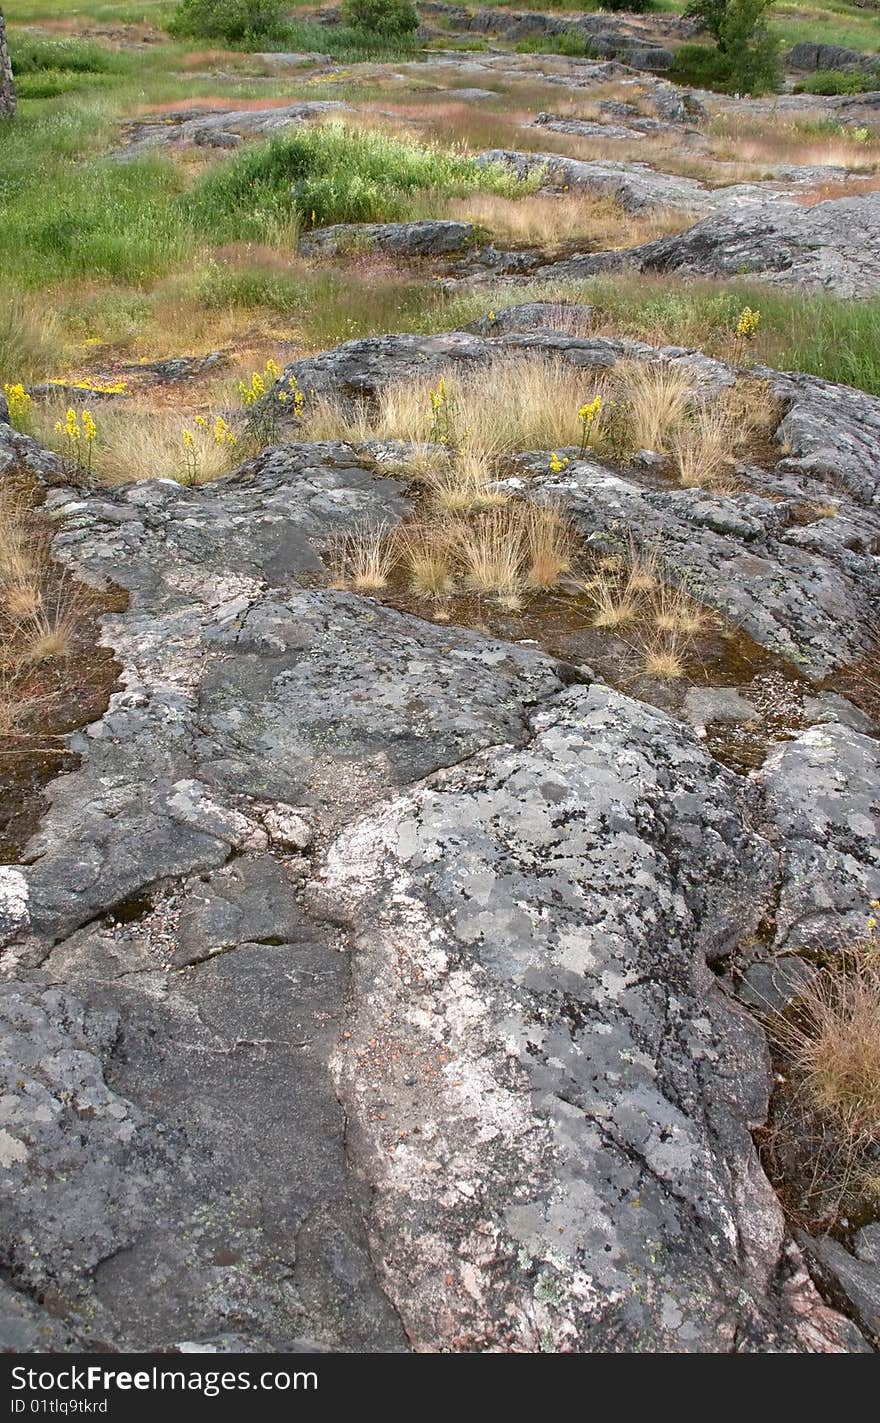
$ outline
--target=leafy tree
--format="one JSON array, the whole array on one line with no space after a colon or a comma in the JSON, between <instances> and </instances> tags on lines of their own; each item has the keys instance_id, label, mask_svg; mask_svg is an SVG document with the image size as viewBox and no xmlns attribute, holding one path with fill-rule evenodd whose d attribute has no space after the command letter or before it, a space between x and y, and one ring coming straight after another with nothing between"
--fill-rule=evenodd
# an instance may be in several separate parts
<instances>
[{"instance_id":1,"label":"leafy tree","mask_svg":"<svg viewBox=\"0 0 880 1423\"><path fill-rule=\"evenodd\" d=\"M682 46L674 70L683 77L689 68L695 76L690 82L699 82L699 74L709 86L733 92L756 93L779 90L782 86L783 72L780 52L781 42L768 28L766 16L774 0L692 0L684 14L694 19L714 38L717 48L714 53L699 46Z\"/></svg>"},{"instance_id":2,"label":"leafy tree","mask_svg":"<svg viewBox=\"0 0 880 1423\"><path fill-rule=\"evenodd\" d=\"M6 38L5 23L2 9L0 9L0 120L12 118L16 111L16 97L10 58Z\"/></svg>"}]
</instances>

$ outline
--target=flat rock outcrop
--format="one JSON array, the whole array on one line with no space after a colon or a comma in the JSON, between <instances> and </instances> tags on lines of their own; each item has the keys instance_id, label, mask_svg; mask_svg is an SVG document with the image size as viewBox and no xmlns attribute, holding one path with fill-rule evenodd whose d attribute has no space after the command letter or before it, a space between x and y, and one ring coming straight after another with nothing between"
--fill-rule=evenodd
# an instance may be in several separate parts
<instances>
[{"instance_id":1,"label":"flat rock outcrop","mask_svg":"<svg viewBox=\"0 0 880 1423\"><path fill-rule=\"evenodd\" d=\"M748 275L767 282L802 285L828 290L841 297L867 297L880 289L880 193L872 192L862 195L825 201L807 207L785 200L749 200L745 205L713 213L685 232L657 240L626 252L572 258L553 267L554 275L572 277L626 265L645 272L734 277Z\"/></svg>"},{"instance_id":2,"label":"flat rock outcrop","mask_svg":"<svg viewBox=\"0 0 880 1423\"><path fill-rule=\"evenodd\" d=\"M446 220L423 220L414 222L340 224L308 231L299 238L299 251L306 256L330 256L353 251L378 249L402 257L441 256L460 252L473 245L476 239L476 229L472 223Z\"/></svg>"},{"instance_id":3,"label":"flat rock outcrop","mask_svg":"<svg viewBox=\"0 0 880 1423\"><path fill-rule=\"evenodd\" d=\"M412 507L401 479L378 474L377 451L337 442L279 444L205 489L157 481L110 490L70 490L54 456L0 426L0 460L41 480L58 527L53 552L77 579L122 584L130 603L101 624L121 675L105 715L68 738L79 764L49 784L41 827L0 879L4 979L0 980L2 1221L5 1347L324 1349L866 1351L864 1334L820 1299L759 1162L750 1132L764 1120L772 1077L762 1032L711 970L774 909L778 924L840 909L847 856L873 881L869 793L848 794L876 763L876 741L843 721L812 727L782 749L796 769L745 779L719 764L694 729L539 649L424 619L325 585L326 542L368 522L402 520ZM550 477L546 453L522 457L522 487L539 500L564 492L585 535L612 519L642 539L657 529L704 573L703 592L769 643L786 638L818 672L855 653L877 569L867 547L877 478L878 402L807 378L765 373L783 402L792 450L761 492L712 497L582 459ZM290 366L304 389L367 397L395 376L482 365L499 354L552 353L590 375L623 358L681 362L706 394L733 382L737 372L695 352L576 337L545 324L538 332L370 338ZM787 504L830 489L840 510L821 532L787 521ZM837 461L823 425L823 400L838 406ZM797 797L821 804L826 821L804 824Z\"/></svg>"}]
</instances>

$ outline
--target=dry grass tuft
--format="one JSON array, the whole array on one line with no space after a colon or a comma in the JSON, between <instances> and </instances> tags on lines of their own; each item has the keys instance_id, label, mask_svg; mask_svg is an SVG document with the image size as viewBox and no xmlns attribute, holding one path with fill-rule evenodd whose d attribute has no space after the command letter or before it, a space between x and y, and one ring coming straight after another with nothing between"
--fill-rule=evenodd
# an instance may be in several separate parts
<instances>
[{"instance_id":1,"label":"dry grass tuft","mask_svg":"<svg viewBox=\"0 0 880 1423\"><path fill-rule=\"evenodd\" d=\"M237 445L219 444L213 439L209 428L203 430L196 421L196 411L158 408L145 402L125 399L92 406L92 411L98 428L93 450L94 474L109 486L160 478L189 483L186 454L183 441L184 431L189 429L194 439L195 483L205 484L230 471L245 456ZM34 432L44 443L63 452L64 442L55 427L59 420L63 423L69 401L53 400L34 406Z\"/></svg>"},{"instance_id":2,"label":"dry grass tuft","mask_svg":"<svg viewBox=\"0 0 880 1423\"><path fill-rule=\"evenodd\" d=\"M706 620L706 614L703 608L684 590L664 581L657 588L651 602L651 606L654 624L658 631L678 639L695 637L702 631Z\"/></svg>"},{"instance_id":3,"label":"dry grass tuft","mask_svg":"<svg viewBox=\"0 0 880 1423\"><path fill-rule=\"evenodd\" d=\"M407 571L410 590L418 597L443 603L454 593L456 588L453 572L454 559L451 543L451 529L434 523L405 526L401 532L399 543L401 557Z\"/></svg>"},{"instance_id":4,"label":"dry grass tuft","mask_svg":"<svg viewBox=\"0 0 880 1423\"><path fill-rule=\"evenodd\" d=\"M423 472L422 479L436 504L451 514L464 513L506 503L509 496L503 490L492 487L497 477L493 456L467 447L434 463Z\"/></svg>"},{"instance_id":5,"label":"dry grass tuft","mask_svg":"<svg viewBox=\"0 0 880 1423\"><path fill-rule=\"evenodd\" d=\"M546 590L555 586L562 575L571 569L575 542L573 529L560 506L523 505L521 517L526 567L525 581L529 588Z\"/></svg>"},{"instance_id":6,"label":"dry grass tuft","mask_svg":"<svg viewBox=\"0 0 880 1423\"><path fill-rule=\"evenodd\" d=\"M501 508L484 511L460 531L459 556L464 574L464 585L469 591L482 595L495 594L507 609L514 610L521 605L524 580L524 555L521 519L512 517L508 510Z\"/></svg>"},{"instance_id":7,"label":"dry grass tuft","mask_svg":"<svg viewBox=\"0 0 880 1423\"><path fill-rule=\"evenodd\" d=\"M615 580L601 576L586 585L594 601L593 625L597 627L613 631L633 623L639 615L639 602L625 582L622 586Z\"/></svg>"},{"instance_id":8,"label":"dry grass tuft","mask_svg":"<svg viewBox=\"0 0 880 1423\"><path fill-rule=\"evenodd\" d=\"M398 559L396 532L390 524L384 522L375 524L364 523L357 526L349 533L331 540L326 547L325 553L334 586L342 588L347 587L362 593L378 592L386 588Z\"/></svg>"},{"instance_id":9,"label":"dry grass tuft","mask_svg":"<svg viewBox=\"0 0 880 1423\"><path fill-rule=\"evenodd\" d=\"M794 1012L771 1021L771 1033L790 1061L790 1069L802 1082L816 1109L830 1117L848 1140L859 1146L869 1146L880 1140L880 945L867 941L817 973L798 1000Z\"/></svg>"},{"instance_id":10,"label":"dry grass tuft","mask_svg":"<svg viewBox=\"0 0 880 1423\"><path fill-rule=\"evenodd\" d=\"M643 665L643 670L647 676L664 681L680 680L685 674L685 662L684 651L673 640L650 643L645 647Z\"/></svg>"},{"instance_id":11,"label":"dry grass tuft","mask_svg":"<svg viewBox=\"0 0 880 1423\"><path fill-rule=\"evenodd\" d=\"M549 254L576 242L582 247L586 244L595 251L625 249L683 230L697 220L692 214L656 208L645 214L631 215L614 197L585 193L570 193L552 196L530 196L514 199L488 194L477 194L463 200L451 200L444 213L453 219L472 222L487 230L494 241L507 246L538 247Z\"/></svg>"},{"instance_id":12,"label":"dry grass tuft","mask_svg":"<svg viewBox=\"0 0 880 1423\"><path fill-rule=\"evenodd\" d=\"M613 369L612 379L615 395L613 418L618 431L616 444L620 442L621 436L630 451L646 450L664 452L669 448L671 438L682 422L689 407L694 379L685 369L663 363L647 364L639 362L623 362Z\"/></svg>"},{"instance_id":13,"label":"dry grass tuft","mask_svg":"<svg viewBox=\"0 0 880 1423\"><path fill-rule=\"evenodd\" d=\"M368 439L397 439L419 444L429 443L436 430L430 392L437 389L442 376L447 394L443 420L451 432L450 444L463 446L485 458L528 449L550 449L579 443L581 433L576 411L595 393L596 380L558 357L502 358L473 370L452 370L393 383L379 393L374 413L362 405L348 408L333 400L320 400L307 416L307 432L311 439L338 438L358 443Z\"/></svg>"}]
</instances>

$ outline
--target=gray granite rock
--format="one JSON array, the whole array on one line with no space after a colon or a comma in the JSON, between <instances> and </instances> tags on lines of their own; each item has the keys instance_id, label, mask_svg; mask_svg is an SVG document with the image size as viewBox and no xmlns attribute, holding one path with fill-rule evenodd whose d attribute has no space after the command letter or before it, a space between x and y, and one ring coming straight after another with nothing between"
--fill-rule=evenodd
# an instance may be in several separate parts
<instances>
[{"instance_id":1,"label":"gray granite rock","mask_svg":"<svg viewBox=\"0 0 880 1423\"><path fill-rule=\"evenodd\" d=\"M868 1337L880 1348L880 1267L876 1260L856 1258L837 1241L830 1237L814 1238L798 1231L798 1239L815 1270L837 1296L842 1298L851 1309Z\"/></svg>"},{"instance_id":2,"label":"gray granite rock","mask_svg":"<svg viewBox=\"0 0 880 1423\"><path fill-rule=\"evenodd\" d=\"M868 297L880 289L880 194L872 192L862 195L824 201L811 206L755 197L744 204L713 213L682 234L662 238L622 254L574 260L557 270L557 275L577 275L626 264L644 272L733 277L747 275L766 281L825 289L841 297Z\"/></svg>"},{"instance_id":3,"label":"gray granite rock","mask_svg":"<svg viewBox=\"0 0 880 1423\"><path fill-rule=\"evenodd\" d=\"M814 726L772 753L757 777L764 790L766 812L781 840L783 850L781 887L776 917L776 943L791 950L819 945L831 947L863 937L872 899L880 899L880 744L875 738L866 736L841 723Z\"/></svg>"},{"instance_id":4,"label":"gray granite rock","mask_svg":"<svg viewBox=\"0 0 880 1423\"><path fill-rule=\"evenodd\" d=\"M360 250L377 250L401 257L417 257L440 256L459 252L475 244L476 230L472 223L454 221L424 220L415 222L346 224L314 229L303 234L299 242L299 251L305 256L329 256Z\"/></svg>"},{"instance_id":5,"label":"gray granite rock","mask_svg":"<svg viewBox=\"0 0 880 1423\"><path fill-rule=\"evenodd\" d=\"M732 927L754 923L773 878L772 856L740 819L736 782L670 720L604 688L574 689L536 716L527 746L492 750L357 823L331 847L321 893L354 933L357 1016L339 1054L340 1091L353 1124L352 1152L373 1193L369 1231L384 1283L416 1348L469 1348L687 1351L807 1347L789 1293L792 1283L780 1210L758 1167L748 1127L764 1115L767 1082L756 1025L717 988L705 961L730 947ZM864 1347L855 1331L809 1309L802 1321L818 1347Z\"/></svg>"}]
</instances>

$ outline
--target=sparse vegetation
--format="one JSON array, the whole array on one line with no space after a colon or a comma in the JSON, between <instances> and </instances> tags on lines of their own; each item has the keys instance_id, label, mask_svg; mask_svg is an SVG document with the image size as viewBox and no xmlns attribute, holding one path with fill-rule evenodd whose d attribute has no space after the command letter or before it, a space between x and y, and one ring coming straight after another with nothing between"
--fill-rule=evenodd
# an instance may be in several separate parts
<instances>
[{"instance_id":1,"label":"sparse vegetation","mask_svg":"<svg viewBox=\"0 0 880 1423\"><path fill-rule=\"evenodd\" d=\"M858 1213L875 1202L880 1183L876 1154L880 1141L880 957L876 928L876 905L872 905L865 938L827 953L801 993L785 1012L768 1016L767 1027L781 1059L782 1078L764 1141L765 1157L793 1217L811 1228L828 1228L841 1213Z\"/></svg>"}]
</instances>

